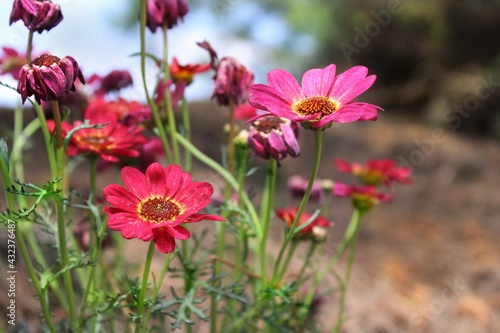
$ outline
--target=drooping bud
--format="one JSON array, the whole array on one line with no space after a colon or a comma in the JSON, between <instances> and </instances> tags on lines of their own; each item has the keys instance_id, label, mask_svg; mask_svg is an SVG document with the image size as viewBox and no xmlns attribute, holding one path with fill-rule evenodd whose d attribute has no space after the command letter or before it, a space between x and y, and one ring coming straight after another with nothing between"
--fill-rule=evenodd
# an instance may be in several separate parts
<instances>
[{"instance_id":1,"label":"drooping bud","mask_svg":"<svg viewBox=\"0 0 500 333\"><path fill-rule=\"evenodd\" d=\"M298 125L290 120L273 116L266 116L252 122L249 135L248 144L254 153L258 156L265 159L273 158L277 160L278 162L288 155L295 157L299 156L300 152L300 147L297 141L298 133Z\"/></svg>"},{"instance_id":2,"label":"drooping bud","mask_svg":"<svg viewBox=\"0 0 500 333\"><path fill-rule=\"evenodd\" d=\"M62 59L50 54L43 54L36 58L28 65L24 65L21 69L17 90L21 95L23 103L30 96L34 96L38 104L42 100L46 101L51 100L64 100L70 91L76 91L75 82L77 78L84 84L85 80L76 60L68 55Z\"/></svg>"},{"instance_id":3,"label":"drooping bud","mask_svg":"<svg viewBox=\"0 0 500 333\"><path fill-rule=\"evenodd\" d=\"M10 25L18 20L22 20L27 28L32 32L36 31L40 33L45 30L49 31L56 26L64 19L59 5L53 3L49 0L15 0L13 6L10 18Z\"/></svg>"},{"instance_id":4,"label":"drooping bud","mask_svg":"<svg viewBox=\"0 0 500 333\"><path fill-rule=\"evenodd\" d=\"M146 7L146 25L153 33L156 32L157 28L161 28L165 27L169 29L177 25L178 21L181 21L190 9L186 0L147 0Z\"/></svg>"}]
</instances>

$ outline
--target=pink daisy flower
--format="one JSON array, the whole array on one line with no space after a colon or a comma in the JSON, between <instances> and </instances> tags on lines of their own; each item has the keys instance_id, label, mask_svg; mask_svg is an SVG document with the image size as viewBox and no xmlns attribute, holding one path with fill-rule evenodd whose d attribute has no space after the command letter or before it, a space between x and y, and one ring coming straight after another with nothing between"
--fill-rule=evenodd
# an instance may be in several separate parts
<instances>
[{"instance_id":1,"label":"pink daisy flower","mask_svg":"<svg viewBox=\"0 0 500 333\"><path fill-rule=\"evenodd\" d=\"M306 71L302 79L302 88L289 72L279 69L269 72L267 76L268 85L260 84L255 84L250 87L249 103L256 108L268 111L257 118L270 113L276 116L290 119L300 123L304 128L318 130L330 127L333 121L341 123L362 120L376 120L378 116L377 111L382 109L377 106L368 103L354 102L353 99L361 94L371 87L376 79L375 75L366 76L368 72L368 68L361 66L355 66L336 76L336 66L332 64L322 69L313 69Z\"/></svg>"},{"instance_id":2,"label":"pink daisy flower","mask_svg":"<svg viewBox=\"0 0 500 333\"><path fill-rule=\"evenodd\" d=\"M132 167L124 167L120 173L127 188L114 184L109 185L104 188L105 199L113 206L104 208L104 212L109 216L108 226L111 230L120 231L123 237L127 239L137 238L146 241L153 241L157 249L163 253L169 253L175 251L175 239L185 240L190 238L190 232L180 224L199 222L203 220L223 221L224 219L218 216L198 213L210 203L213 192L213 186L206 182L192 182L190 174L182 171L178 165L169 165L164 168L159 163L152 163L144 174Z\"/></svg>"}]
</instances>

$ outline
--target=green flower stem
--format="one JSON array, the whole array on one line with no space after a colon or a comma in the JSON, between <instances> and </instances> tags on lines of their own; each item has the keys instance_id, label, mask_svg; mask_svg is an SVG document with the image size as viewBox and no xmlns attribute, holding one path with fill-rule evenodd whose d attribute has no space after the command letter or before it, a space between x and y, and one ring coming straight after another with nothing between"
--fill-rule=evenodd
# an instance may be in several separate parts
<instances>
[{"instance_id":1,"label":"green flower stem","mask_svg":"<svg viewBox=\"0 0 500 333\"><path fill-rule=\"evenodd\" d=\"M314 297L314 294L319 285L325 278L352 243L353 239L357 236L360 226L362 217L364 212L356 208L353 212L351 219L342 239L341 243L337 249L335 253L330 259L321 271L316 274L313 280L312 286L304 301L305 305L310 305Z\"/></svg>"},{"instance_id":2,"label":"green flower stem","mask_svg":"<svg viewBox=\"0 0 500 333\"><path fill-rule=\"evenodd\" d=\"M308 251L305 258L303 262L303 264L296 280L296 284L301 286L301 283L304 277L305 272L307 268L311 262L311 259L315 252L317 248L318 242L314 241L311 241L309 245Z\"/></svg>"},{"instance_id":3,"label":"green flower stem","mask_svg":"<svg viewBox=\"0 0 500 333\"><path fill-rule=\"evenodd\" d=\"M345 307L345 304L347 289L349 283L356 251L356 248L359 231L359 223L358 223L353 235L350 243L348 260L344 280L341 286L341 294L339 307L336 325L332 331L334 333L340 332L341 327L343 323L343 315ZM355 211L356 216L360 221L361 213L357 208Z\"/></svg>"},{"instance_id":4,"label":"green flower stem","mask_svg":"<svg viewBox=\"0 0 500 333\"><path fill-rule=\"evenodd\" d=\"M38 117L44 140L46 147L52 178L55 179L57 178L57 164L54 162L56 161L55 154L51 140L51 136L48 129L44 112L40 105L37 103L32 103L34 107Z\"/></svg>"},{"instance_id":5,"label":"green flower stem","mask_svg":"<svg viewBox=\"0 0 500 333\"><path fill-rule=\"evenodd\" d=\"M261 213L261 219L263 227L263 233L262 237L260 241L260 259L261 282L264 287L267 283L267 250L266 248L269 228L270 224L271 216L272 209L274 205L274 200L276 184L277 162L274 158L271 158L268 163L267 174L265 183L264 192L262 196Z\"/></svg>"},{"instance_id":6,"label":"green flower stem","mask_svg":"<svg viewBox=\"0 0 500 333\"><path fill-rule=\"evenodd\" d=\"M36 293L39 298L42 314L43 317L51 333L55 333L56 331L51 316L46 293L41 287L40 283L29 254L22 234L16 223L16 227L14 229L14 233L17 243L17 245L20 251ZM0 157L0 171L4 182L5 188L9 188L12 185L7 166L4 159ZM14 195L6 190L5 193L7 200L7 204L9 208L9 219L11 216L12 212L16 210Z\"/></svg>"},{"instance_id":7,"label":"green flower stem","mask_svg":"<svg viewBox=\"0 0 500 333\"><path fill-rule=\"evenodd\" d=\"M180 162L179 147L175 135L177 132L176 126L175 117L172 104L170 88L168 88L164 95L164 100L166 107L170 136L170 140L172 144L172 148L174 157L174 163L180 166ZM168 82L170 77L170 68L168 58L168 27L166 23L162 28L163 36L163 50L164 72L164 78L165 82Z\"/></svg>"},{"instance_id":8,"label":"green flower stem","mask_svg":"<svg viewBox=\"0 0 500 333\"><path fill-rule=\"evenodd\" d=\"M50 100L53 113L55 125L56 137L56 147L59 151L63 146L62 131L62 124L61 115L59 109L59 104L57 100Z\"/></svg>"},{"instance_id":9,"label":"green flower stem","mask_svg":"<svg viewBox=\"0 0 500 333\"><path fill-rule=\"evenodd\" d=\"M285 259L284 263L280 271L278 272L277 277L275 280L275 283L281 283L282 279L285 274L294 255L298 244L298 241L294 240L293 239L287 255Z\"/></svg>"},{"instance_id":10,"label":"green flower stem","mask_svg":"<svg viewBox=\"0 0 500 333\"><path fill-rule=\"evenodd\" d=\"M184 96L182 99L182 119L184 131L184 135L187 140L191 142L191 127L190 114L188 105L187 101ZM192 156L190 152L189 151L185 151L185 163L184 167L185 171L191 173L192 171Z\"/></svg>"},{"instance_id":11,"label":"green flower stem","mask_svg":"<svg viewBox=\"0 0 500 333\"><path fill-rule=\"evenodd\" d=\"M146 0L140 0L140 45L141 73L143 85L147 101L151 111L155 125L157 128L159 136L163 144L167 161L170 165L172 162L172 157L171 157L169 145L165 130L160 115L159 117L158 109L154 101L151 97L148 90L146 79L146 71L145 62L146 58L145 41L146 13Z\"/></svg>"},{"instance_id":12,"label":"green flower stem","mask_svg":"<svg viewBox=\"0 0 500 333\"><path fill-rule=\"evenodd\" d=\"M319 167L321 157L322 147L322 137L323 131L314 131L315 139L315 148L312 171L309 180L308 186L302 200L300 204L295 218L291 226L288 231L284 241L280 249L276 263L273 275L273 283L277 282L279 268L285 251L287 247L294 235L302 214L309 199L313 185L314 181L316 178Z\"/></svg>"},{"instance_id":13,"label":"green flower stem","mask_svg":"<svg viewBox=\"0 0 500 333\"><path fill-rule=\"evenodd\" d=\"M178 133L176 133L177 139L180 144L186 149L191 152L192 155L206 165L214 170L222 176L235 191L239 191L239 184L237 180L223 167L215 161L206 155L197 148L190 142ZM241 192L241 199L249 214L253 223L254 231L259 242L262 238L263 233L259 218L255 209L255 208L245 192Z\"/></svg>"},{"instance_id":14,"label":"green flower stem","mask_svg":"<svg viewBox=\"0 0 500 333\"><path fill-rule=\"evenodd\" d=\"M31 62L31 58L33 42L33 31L29 31L27 47L26 56L26 60L27 64L30 64Z\"/></svg>"},{"instance_id":15,"label":"green flower stem","mask_svg":"<svg viewBox=\"0 0 500 333\"><path fill-rule=\"evenodd\" d=\"M19 142L25 142L23 136L25 133L23 130L23 118L24 113L21 106L19 104L16 108L14 115L14 126L13 145L10 162L11 164L11 170L13 170L16 178L23 182L24 182L25 178L23 158L23 154L19 153L22 151L22 145L19 144ZM19 196L18 201L21 207L26 207L26 201L24 196ZM34 120L30 123L31 127L31 131L30 135L34 133L33 126L36 130L37 126L32 125L33 124L38 125L38 121ZM14 155L14 146L16 149L16 155Z\"/></svg>"},{"instance_id":16,"label":"green flower stem","mask_svg":"<svg viewBox=\"0 0 500 333\"><path fill-rule=\"evenodd\" d=\"M157 282L151 299L151 303L154 304L156 301L159 294L160 289L163 284L164 278L170 264L174 258L174 254L167 254L166 256L164 265L160 274L160 276ZM148 322L151 315L152 309L153 308L148 308L147 312L144 318L144 322L146 323Z\"/></svg>"},{"instance_id":17,"label":"green flower stem","mask_svg":"<svg viewBox=\"0 0 500 333\"><path fill-rule=\"evenodd\" d=\"M142 279L141 287L139 295L137 302L137 323L135 329L135 333L141 333L142 329L143 324L145 329L146 322L142 320L144 304L145 296L147 288L148 283L148 279L153 256L155 251L155 244L151 240L149 247L145 263ZM144 329L144 333L148 330Z\"/></svg>"},{"instance_id":18,"label":"green flower stem","mask_svg":"<svg viewBox=\"0 0 500 333\"><path fill-rule=\"evenodd\" d=\"M66 233L65 216L63 200L64 194L64 184L65 160L65 152L63 146L62 137L61 118L59 108L59 103L55 100L50 100L53 112L56 130L56 173L56 178L61 180L56 185L57 189L61 191L61 192L55 195L57 226L59 257L63 269L67 268L69 265L69 258L66 239ZM63 273L62 274L66 295L68 299L70 321L74 332L80 332L80 326L76 306L76 302L72 280L71 271L66 269Z\"/></svg>"},{"instance_id":19,"label":"green flower stem","mask_svg":"<svg viewBox=\"0 0 500 333\"><path fill-rule=\"evenodd\" d=\"M100 285L95 281L96 277L96 269L101 266L97 259L100 246L100 231L97 226L96 220L96 216L93 211L90 211L89 224L90 222L89 235L89 249L91 249L91 260L94 264L91 266L89 274L87 278L87 282L85 287L80 310L80 317L83 318L85 313L84 313L87 303L88 297L91 292L93 285L98 287ZM89 201L92 206L94 206L96 197L95 193L97 168L97 162L98 160L96 155L91 155L89 161L89 180L90 184L89 195ZM105 224L101 222L101 230Z\"/></svg>"},{"instance_id":20,"label":"green flower stem","mask_svg":"<svg viewBox=\"0 0 500 333\"><path fill-rule=\"evenodd\" d=\"M236 106L234 101L230 98L228 107L229 115L229 125L230 125L229 129L228 146L227 144L228 150L227 160L228 166L228 171L232 174L234 170L235 152L235 147L234 142L236 126L235 119L235 110Z\"/></svg>"}]
</instances>

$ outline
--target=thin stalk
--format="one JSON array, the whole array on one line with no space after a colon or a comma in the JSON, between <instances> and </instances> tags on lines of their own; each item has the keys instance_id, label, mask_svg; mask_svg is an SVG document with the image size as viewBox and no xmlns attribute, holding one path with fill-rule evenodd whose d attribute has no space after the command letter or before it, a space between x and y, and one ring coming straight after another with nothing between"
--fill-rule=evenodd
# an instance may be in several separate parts
<instances>
[{"instance_id":1,"label":"thin stalk","mask_svg":"<svg viewBox=\"0 0 500 333\"><path fill-rule=\"evenodd\" d=\"M65 154L63 146L62 137L61 120L58 101L54 100L50 100L54 116L56 131L56 155L55 168L57 173L56 178L61 180L56 184L56 188L62 192L55 194L57 226L58 247L59 251L59 258L61 262L61 266L65 269L69 266L69 256L67 247L66 236L65 214L63 200L64 195L63 191L64 187L65 158ZM66 295L68 299L69 312L72 328L76 333L80 330L73 285L70 270L65 270L62 274ZM55 163L53 160L51 164Z\"/></svg>"},{"instance_id":2,"label":"thin stalk","mask_svg":"<svg viewBox=\"0 0 500 333\"><path fill-rule=\"evenodd\" d=\"M272 209L274 205L274 199L276 184L277 162L274 158L271 158L268 164L267 173L261 207L261 219L263 227L263 233L262 238L260 241L260 246L259 250L261 267L260 268L262 280L261 280L263 287L267 282L267 247L266 249L269 228L270 224L271 216Z\"/></svg>"},{"instance_id":3,"label":"thin stalk","mask_svg":"<svg viewBox=\"0 0 500 333\"><path fill-rule=\"evenodd\" d=\"M182 119L184 131L185 138L189 141L191 141L191 129L190 114L187 101L183 95L182 102ZM185 151L185 163L184 168L187 172L191 173L192 171L192 156L190 152L189 151Z\"/></svg>"},{"instance_id":4,"label":"thin stalk","mask_svg":"<svg viewBox=\"0 0 500 333\"><path fill-rule=\"evenodd\" d=\"M174 157L174 163L180 166L180 162L179 147L175 135L177 132L174 112L173 109L171 97L170 88L168 88L164 95L164 100L166 107L167 117L169 128L170 136L170 140L172 144L172 148ZM170 72L170 68L168 58L168 27L165 23L162 30L163 40L163 50L164 72L164 78L165 82L169 82Z\"/></svg>"},{"instance_id":5,"label":"thin stalk","mask_svg":"<svg viewBox=\"0 0 500 333\"><path fill-rule=\"evenodd\" d=\"M55 125L56 135L56 147L59 151L63 146L62 131L62 123L61 116L59 108L59 104L57 100L51 100L51 105L53 112Z\"/></svg>"},{"instance_id":6,"label":"thin stalk","mask_svg":"<svg viewBox=\"0 0 500 333\"><path fill-rule=\"evenodd\" d=\"M52 178L56 179L58 174L57 169L55 154L51 140L51 136L48 129L44 112L40 105L37 103L33 103L33 105L37 114L44 139L45 144L47 152Z\"/></svg>"},{"instance_id":7,"label":"thin stalk","mask_svg":"<svg viewBox=\"0 0 500 333\"><path fill-rule=\"evenodd\" d=\"M16 223L14 230L14 233L18 248L24 261L36 293L39 298L42 314L43 317L51 333L56 333L56 330L52 321L46 293L41 287L29 253L25 244L23 236ZM7 166L3 158L0 158L0 171L4 182L5 188L9 188L12 185ZM12 212L16 210L15 205L14 195L6 190L5 193L9 210L8 214L10 219L12 216Z\"/></svg>"},{"instance_id":8,"label":"thin stalk","mask_svg":"<svg viewBox=\"0 0 500 333\"><path fill-rule=\"evenodd\" d=\"M151 299L151 303L155 303L159 294L160 289L163 284L163 281L167 271L170 264L174 258L174 254L167 254L165 260L165 262L156 285ZM147 312L144 318L144 322L148 322L151 315L152 309L153 308L148 308Z\"/></svg>"},{"instance_id":9,"label":"thin stalk","mask_svg":"<svg viewBox=\"0 0 500 333\"><path fill-rule=\"evenodd\" d=\"M206 165L211 168L223 177L228 183L235 191L239 191L239 184L237 180L223 167L215 161L206 155L202 152L190 142L188 141L178 133L176 135L178 141L183 147L191 152L193 156ZM243 191L240 198L245 206L250 215L255 233L258 240L262 239L262 235L263 233L259 218L255 209L255 208L245 192Z\"/></svg>"},{"instance_id":10,"label":"thin stalk","mask_svg":"<svg viewBox=\"0 0 500 333\"><path fill-rule=\"evenodd\" d=\"M228 150L227 154L228 167L228 171L232 174L234 170L235 152L234 137L235 139L235 129L236 125L235 120L235 109L236 105L232 99L230 99L228 108L229 112L229 123L230 127L229 129L228 146L227 144Z\"/></svg>"},{"instance_id":11,"label":"thin stalk","mask_svg":"<svg viewBox=\"0 0 500 333\"><path fill-rule=\"evenodd\" d=\"M295 218L290 228L280 249L278 257L276 262L274 271L273 276L273 283L276 283L276 278L278 277L278 273L283 256L286 249L291 240L294 236L295 230L297 227L300 220L302 214L309 199L313 185L314 181L316 178L319 167L321 157L322 145L322 137L323 131L314 131L315 139L315 148L312 171L309 179L309 183L305 193L302 200L300 204Z\"/></svg>"},{"instance_id":12,"label":"thin stalk","mask_svg":"<svg viewBox=\"0 0 500 333\"><path fill-rule=\"evenodd\" d=\"M343 321L343 315L345 307L345 304L347 289L349 283L353 265L356 251L356 248L359 231L359 222L357 227L352 238L349 250L349 255L345 274L344 279L341 290L341 294L339 307L336 325L332 331L333 333L337 333L340 331ZM356 209L357 214L356 214L359 219L361 216L360 210Z\"/></svg>"},{"instance_id":13,"label":"thin stalk","mask_svg":"<svg viewBox=\"0 0 500 333\"><path fill-rule=\"evenodd\" d=\"M305 258L304 259L303 264L299 273L296 280L296 285L300 285L303 279L305 272L311 261L311 259L317 248L318 243L315 241L311 241Z\"/></svg>"},{"instance_id":14,"label":"thin stalk","mask_svg":"<svg viewBox=\"0 0 500 333\"><path fill-rule=\"evenodd\" d=\"M286 257L282 267L273 283L280 283L280 282L285 274L294 255L298 244L298 241L293 240L291 245L288 251L288 253Z\"/></svg>"},{"instance_id":15,"label":"thin stalk","mask_svg":"<svg viewBox=\"0 0 500 333\"><path fill-rule=\"evenodd\" d=\"M142 330L142 325L147 323L142 319L144 304L145 295L147 287L151 264L155 249L155 244L151 240L149 247L145 263L142 279L141 287L138 300L137 301L137 312L136 316L138 321L135 328L135 333L140 333Z\"/></svg>"},{"instance_id":16,"label":"thin stalk","mask_svg":"<svg viewBox=\"0 0 500 333\"><path fill-rule=\"evenodd\" d=\"M360 226L363 212L356 208L353 212L351 219L342 239L341 243L338 247L335 253L329 260L322 270L318 272L315 276L311 287L309 292L304 300L305 305L310 305L314 297L314 294L319 285L349 247L355 237L358 233Z\"/></svg>"},{"instance_id":17,"label":"thin stalk","mask_svg":"<svg viewBox=\"0 0 500 333\"><path fill-rule=\"evenodd\" d=\"M146 58L145 41L146 13L146 0L140 0L140 47L141 73L143 85L147 101L151 111L156 128L157 127L159 136L163 144L167 161L170 165L172 162L172 158L170 154L170 149L168 141L164 127L160 115L159 117L158 109L154 101L150 95L147 87L145 62Z\"/></svg>"},{"instance_id":18,"label":"thin stalk","mask_svg":"<svg viewBox=\"0 0 500 333\"><path fill-rule=\"evenodd\" d=\"M30 30L29 32L28 39L26 55L26 60L27 64L30 64L31 62L31 58L33 42L33 31Z\"/></svg>"}]
</instances>

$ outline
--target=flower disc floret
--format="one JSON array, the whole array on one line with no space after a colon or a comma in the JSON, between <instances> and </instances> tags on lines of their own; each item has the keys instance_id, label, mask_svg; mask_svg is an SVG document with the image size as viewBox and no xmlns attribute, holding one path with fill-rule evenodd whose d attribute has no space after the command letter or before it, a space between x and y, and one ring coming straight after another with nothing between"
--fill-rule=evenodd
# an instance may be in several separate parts
<instances>
[{"instance_id":1,"label":"flower disc floret","mask_svg":"<svg viewBox=\"0 0 500 333\"><path fill-rule=\"evenodd\" d=\"M181 210L179 206L174 202L161 198L157 198L155 197L140 203L138 211L139 211L139 216L148 221L153 221L159 223L166 221L173 220L177 216L181 214Z\"/></svg>"}]
</instances>

